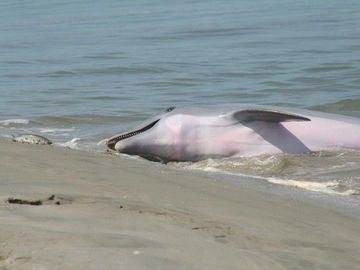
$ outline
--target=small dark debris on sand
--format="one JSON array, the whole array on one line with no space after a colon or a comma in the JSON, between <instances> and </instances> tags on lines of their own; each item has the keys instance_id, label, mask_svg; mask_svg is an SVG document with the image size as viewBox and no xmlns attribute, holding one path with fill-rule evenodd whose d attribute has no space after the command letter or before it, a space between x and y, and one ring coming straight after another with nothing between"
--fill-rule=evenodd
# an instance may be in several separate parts
<instances>
[{"instance_id":1,"label":"small dark debris on sand","mask_svg":"<svg viewBox=\"0 0 360 270\"><path fill-rule=\"evenodd\" d=\"M55 200L55 196L54 194L44 200L26 200L15 198L10 198L6 200L7 203L12 204L30 205L35 206L43 205L45 202L49 201L53 201ZM60 201L56 201L55 204L57 205L61 205Z\"/></svg>"},{"instance_id":2,"label":"small dark debris on sand","mask_svg":"<svg viewBox=\"0 0 360 270\"><path fill-rule=\"evenodd\" d=\"M34 201L29 200L25 200L13 198L10 198L6 201L11 204L15 204L32 205L42 205L42 201L40 200L32 200Z\"/></svg>"}]
</instances>

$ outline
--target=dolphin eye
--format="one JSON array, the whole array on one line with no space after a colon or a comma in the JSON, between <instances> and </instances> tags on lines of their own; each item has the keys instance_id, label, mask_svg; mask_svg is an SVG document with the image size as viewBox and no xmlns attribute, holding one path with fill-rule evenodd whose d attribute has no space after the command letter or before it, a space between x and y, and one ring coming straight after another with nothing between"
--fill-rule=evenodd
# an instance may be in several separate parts
<instances>
[{"instance_id":1,"label":"dolphin eye","mask_svg":"<svg viewBox=\"0 0 360 270\"><path fill-rule=\"evenodd\" d=\"M174 110L174 109L177 107L173 106L168 108L167 107L166 112L170 112Z\"/></svg>"}]
</instances>

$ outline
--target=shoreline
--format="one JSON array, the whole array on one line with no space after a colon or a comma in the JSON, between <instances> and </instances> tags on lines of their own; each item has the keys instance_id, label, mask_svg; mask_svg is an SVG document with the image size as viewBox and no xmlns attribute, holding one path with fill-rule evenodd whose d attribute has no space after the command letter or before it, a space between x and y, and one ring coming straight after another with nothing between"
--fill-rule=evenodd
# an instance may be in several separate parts
<instances>
[{"instance_id":1,"label":"shoreline","mask_svg":"<svg viewBox=\"0 0 360 270\"><path fill-rule=\"evenodd\" d=\"M296 200L238 185L229 181L217 181L216 177L177 170L154 163L140 162L111 155L67 149L58 147L18 144L0 138L0 223L0 268L9 269L205 269L356 269L360 263L357 252L360 241L360 220L329 206ZM42 205L11 204L6 201L10 198L25 200L42 200ZM54 200L48 200L54 194Z\"/></svg>"}]
</instances>

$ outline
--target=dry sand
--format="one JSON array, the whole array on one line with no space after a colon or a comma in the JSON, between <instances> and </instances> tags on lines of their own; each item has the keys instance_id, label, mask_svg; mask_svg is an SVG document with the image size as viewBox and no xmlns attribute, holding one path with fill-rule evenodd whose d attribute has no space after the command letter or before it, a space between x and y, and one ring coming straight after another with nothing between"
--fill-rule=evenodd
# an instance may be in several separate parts
<instances>
[{"instance_id":1,"label":"dry sand","mask_svg":"<svg viewBox=\"0 0 360 270\"><path fill-rule=\"evenodd\" d=\"M1 140L0 148L0 269L183 269L360 269L360 224L359 219L327 207L280 196L208 177L149 162L142 162L105 154L83 152L48 146L27 145ZM27 200L42 200L42 205L27 205L6 203L8 198Z\"/></svg>"}]
</instances>

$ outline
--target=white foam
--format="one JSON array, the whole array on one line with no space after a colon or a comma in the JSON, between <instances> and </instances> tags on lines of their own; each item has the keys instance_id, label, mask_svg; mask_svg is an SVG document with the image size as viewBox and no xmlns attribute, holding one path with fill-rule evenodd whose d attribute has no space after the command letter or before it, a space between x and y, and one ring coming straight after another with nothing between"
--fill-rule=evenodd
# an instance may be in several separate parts
<instances>
[{"instance_id":1,"label":"white foam","mask_svg":"<svg viewBox=\"0 0 360 270\"><path fill-rule=\"evenodd\" d=\"M80 149L77 142L82 139L78 138L73 138L72 140L62 143L54 143L57 145L63 147L65 147L78 150L79 149Z\"/></svg>"},{"instance_id":2,"label":"white foam","mask_svg":"<svg viewBox=\"0 0 360 270\"><path fill-rule=\"evenodd\" d=\"M0 122L0 125L7 126L11 125L12 124L29 124L30 121L27 119L9 119L5 120L1 120Z\"/></svg>"},{"instance_id":3,"label":"white foam","mask_svg":"<svg viewBox=\"0 0 360 270\"><path fill-rule=\"evenodd\" d=\"M339 181L317 182L303 181L287 179L267 178L266 180L271 183L289 186L296 187L308 190L313 191L331 194L344 195L350 195L356 194L358 193L354 190L347 190L342 192L333 190L339 186Z\"/></svg>"},{"instance_id":4,"label":"white foam","mask_svg":"<svg viewBox=\"0 0 360 270\"><path fill-rule=\"evenodd\" d=\"M320 192L329 194L340 195L356 195L360 193L355 190L336 191L335 189L340 186L340 181L317 182L305 181L289 179L283 179L271 177L267 177L261 176L236 173L227 172L220 169L209 166L204 168L200 168L195 166L189 166L188 169L203 170L203 171L212 172L222 173L245 177L249 177L255 179L264 180L270 183L275 184L293 187L300 188L311 191Z\"/></svg>"},{"instance_id":5,"label":"white foam","mask_svg":"<svg viewBox=\"0 0 360 270\"><path fill-rule=\"evenodd\" d=\"M72 131L75 129L73 128L43 128L39 130L41 131L39 132L44 133L54 133L67 132Z\"/></svg>"},{"instance_id":6,"label":"white foam","mask_svg":"<svg viewBox=\"0 0 360 270\"><path fill-rule=\"evenodd\" d=\"M108 141L108 139L104 139L100 141L97 143L97 146L105 146L107 141Z\"/></svg>"}]
</instances>

